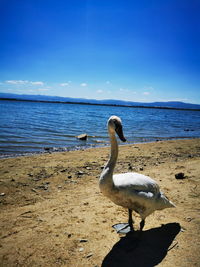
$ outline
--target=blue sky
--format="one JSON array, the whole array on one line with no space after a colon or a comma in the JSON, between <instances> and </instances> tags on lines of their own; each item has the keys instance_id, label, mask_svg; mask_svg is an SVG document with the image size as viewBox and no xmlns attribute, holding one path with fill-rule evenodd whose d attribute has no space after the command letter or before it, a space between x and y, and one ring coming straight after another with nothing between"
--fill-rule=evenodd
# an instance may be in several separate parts
<instances>
[{"instance_id":1,"label":"blue sky","mask_svg":"<svg viewBox=\"0 0 200 267\"><path fill-rule=\"evenodd\" d=\"M0 54L0 92L24 94L39 94L100 99L115 99L150 102L155 101L181 101L200 104L200 22L199 18L200 6L200 0L143 0L139 1L119 0L19 0L0 0L0 25L1 31Z\"/></svg>"}]
</instances>

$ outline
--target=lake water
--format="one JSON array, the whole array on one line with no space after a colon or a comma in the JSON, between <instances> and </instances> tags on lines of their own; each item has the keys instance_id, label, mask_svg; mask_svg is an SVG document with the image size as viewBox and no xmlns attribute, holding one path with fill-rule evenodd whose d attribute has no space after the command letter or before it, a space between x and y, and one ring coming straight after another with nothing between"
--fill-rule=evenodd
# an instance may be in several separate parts
<instances>
[{"instance_id":1,"label":"lake water","mask_svg":"<svg viewBox=\"0 0 200 267\"><path fill-rule=\"evenodd\" d=\"M0 101L0 124L1 128L0 135L0 153L1 157L31 153L37 153L47 151L45 148L54 151L71 150L94 146L101 146L109 144L106 122L108 118L112 115L120 116L123 122L124 134L127 139L128 143L133 143L148 142L158 140L163 140L200 137L200 111L177 110L142 108L86 105L72 104L50 103L29 102L17 101ZM76 136L83 133L88 133L88 141L79 141Z\"/></svg>"}]
</instances>

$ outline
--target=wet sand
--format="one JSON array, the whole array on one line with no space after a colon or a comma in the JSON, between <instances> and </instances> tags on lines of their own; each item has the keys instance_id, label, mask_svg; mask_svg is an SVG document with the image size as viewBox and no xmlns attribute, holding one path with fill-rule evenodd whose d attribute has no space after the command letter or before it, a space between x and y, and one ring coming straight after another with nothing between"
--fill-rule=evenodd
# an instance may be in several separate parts
<instances>
[{"instance_id":1,"label":"wet sand","mask_svg":"<svg viewBox=\"0 0 200 267\"><path fill-rule=\"evenodd\" d=\"M191 139L120 146L118 161L114 173L136 171L150 176L158 182L163 192L176 204L176 208L156 212L148 217L142 235L138 233L140 218L135 213L135 233L120 237L111 226L114 224L127 221L127 211L113 203L102 195L98 186L98 179L103 167L109 157L109 147L31 156L14 158L0 159L0 266L34 266L113 267L146 267L157 266L170 267L174 266L179 267L200 266L200 187L199 183L200 175L200 139ZM175 174L183 173L183 179L176 179Z\"/></svg>"}]
</instances>

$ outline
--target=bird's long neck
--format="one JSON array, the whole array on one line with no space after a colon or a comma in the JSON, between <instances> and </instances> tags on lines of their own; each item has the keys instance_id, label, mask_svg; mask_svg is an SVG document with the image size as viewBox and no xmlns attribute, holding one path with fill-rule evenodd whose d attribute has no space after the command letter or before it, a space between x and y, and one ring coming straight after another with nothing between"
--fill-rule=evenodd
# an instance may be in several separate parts
<instances>
[{"instance_id":1,"label":"bird's long neck","mask_svg":"<svg viewBox=\"0 0 200 267\"><path fill-rule=\"evenodd\" d=\"M118 156L118 145L117 140L115 134L111 132L110 134L109 132L110 136L110 140L111 146L110 153L110 157L105 167L105 168L109 168L109 172L112 173L113 173L116 163Z\"/></svg>"},{"instance_id":2,"label":"bird's long neck","mask_svg":"<svg viewBox=\"0 0 200 267\"><path fill-rule=\"evenodd\" d=\"M100 177L100 180L102 184L107 184L108 187L108 184L112 185L113 183L112 179L113 173L116 163L118 155L118 145L116 137L114 132L109 131L111 147L109 160L108 161L105 166Z\"/></svg>"}]
</instances>

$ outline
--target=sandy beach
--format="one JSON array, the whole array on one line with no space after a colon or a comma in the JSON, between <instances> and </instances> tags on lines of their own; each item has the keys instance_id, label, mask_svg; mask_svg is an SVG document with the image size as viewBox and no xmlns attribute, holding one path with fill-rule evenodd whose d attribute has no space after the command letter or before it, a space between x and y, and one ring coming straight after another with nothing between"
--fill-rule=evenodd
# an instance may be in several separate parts
<instances>
[{"instance_id":1,"label":"sandy beach","mask_svg":"<svg viewBox=\"0 0 200 267\"><path fill-rule=\"evenodd\" d=\"M176 208L156 212L148 217L142 235L138 234L140 218L134 212L136 232L121 237L111 226L121 222L127 222L127 211L113 203L102 195L98 186L98 179L103 167L109 157L109 147L82 150L76 151L37 155L33 156L1 159L0 164L0 266L36 266L111 267L149 267L153 266L172 267L179 267L200 266L200 188L199 184L200 174L200 139L191 139L129 145L120 146L118 161L114 173L135 171L150 176L159 183L161 189L176 206ZM175 177L178 173L183 173L180 180Z\"/></svg>"}]
</instances>

